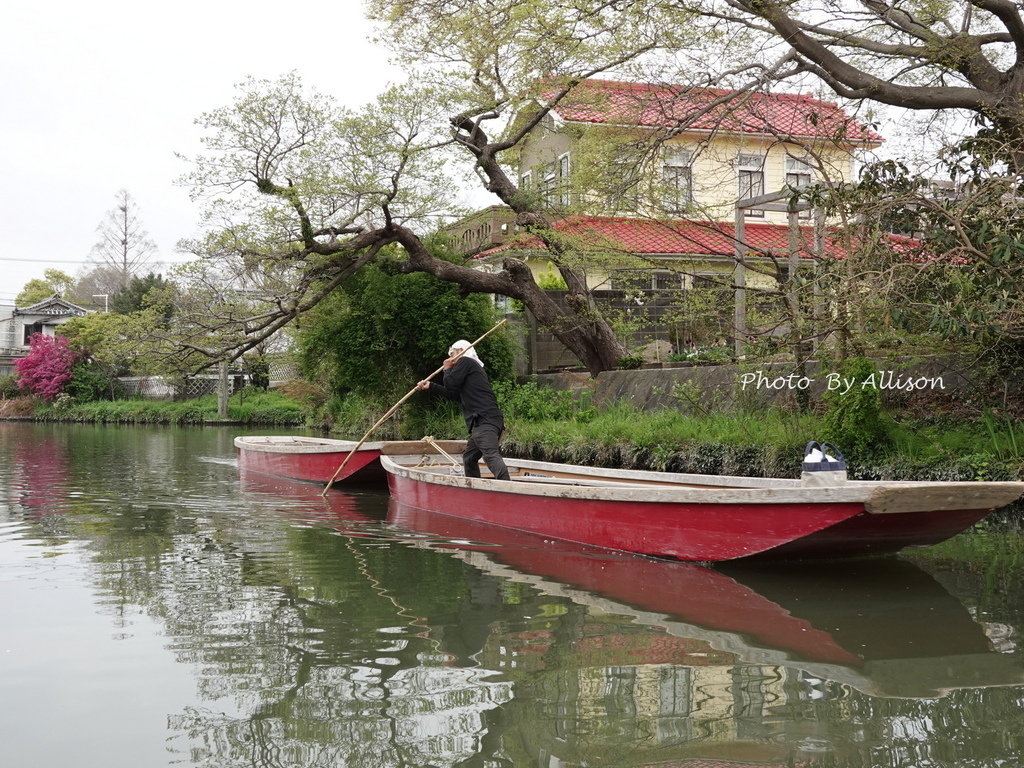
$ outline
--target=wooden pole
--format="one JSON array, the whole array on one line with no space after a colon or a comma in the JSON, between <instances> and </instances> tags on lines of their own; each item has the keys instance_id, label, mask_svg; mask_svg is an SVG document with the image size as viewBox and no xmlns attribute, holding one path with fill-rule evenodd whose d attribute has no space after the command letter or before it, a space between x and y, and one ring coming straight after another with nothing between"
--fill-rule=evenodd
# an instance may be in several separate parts
<instances>
[{"instance_id":1,"label":"wooden pole","mask_svg":"<svg viewBox=\"0 0 1024 768\"><path fill-rule=\"evenodd\" d=\"M356 445L350 452L336 471L322 493L325 497L335 481L354 454L363 444L374 430L390 417L396 410L418 390L414 387L396 403L367 431ZM461 351L455 356L456 360L496 330L508 320L503 319L493 327L469 345L466 349ZM443 365L424 379L429 381L444 370Z\"/></svg>"},{"instance_id":2,"label":"wooden pole","mask_svg":"<svg viewBox=\"0 0 1024 768\"><path fill-rule=\"evenodd\" d=\"M229 389L228 360L223 360L219 363L218 392L218 417L221 419L227 419L229 412Z\"/></svg>"}]
</instances>

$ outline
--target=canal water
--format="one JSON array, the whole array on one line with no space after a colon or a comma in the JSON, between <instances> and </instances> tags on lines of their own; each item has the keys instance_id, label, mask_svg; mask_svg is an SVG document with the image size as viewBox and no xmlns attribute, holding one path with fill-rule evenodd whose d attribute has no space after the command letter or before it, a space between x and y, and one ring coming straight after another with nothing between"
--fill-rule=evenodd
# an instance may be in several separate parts
<instances>
[{"instance_id":1,"label":"canal water","mask_svg":"<svg viewBox=\"0 0 1024 768\"><path fill-rule=\"evenodd\" d=\"M0 765L20 768L416 766L667 766L693 768L825 766L903 768L1024 765L1024 654L1018 644L1024 601L1016 556L961 560L908 556L848 564L715 568L611 554L593 555L556 542L467 527L390 503L385 489L333 490L325 499L317 487L239 473L232 441L242 430L0 424Z\"/></svg>"}]
</instances>

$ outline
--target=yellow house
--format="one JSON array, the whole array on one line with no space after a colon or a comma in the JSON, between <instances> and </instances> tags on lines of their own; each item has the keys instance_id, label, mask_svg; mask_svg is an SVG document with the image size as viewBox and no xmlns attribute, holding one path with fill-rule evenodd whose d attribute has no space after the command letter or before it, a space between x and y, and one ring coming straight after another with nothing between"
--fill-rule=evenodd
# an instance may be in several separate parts
<instances>
[{"instance_id":1,"label":"yellow house","mask_svg":"<svg viewBox=\"0 0 1024 768\"><path fill-rule=\"evenodd\" d=\"M556 106L526 144L519 159L519 187L539 189L552 209L579 207L590 213L627 213L658 217L677 216L732 220L734 202L786 187L798 188L813 183L841 184L851 178L857 150L879 146L883 138L850 117L833 102L826 102L807 95L736 92L588 79ZM785 223L785 215L751 211L747 216ZM590 183L586 188L572 181L573 176Z\"/></svg>"},{"instance_id":2,"label":"yellow house","mask_svg":"<svg viewBox=\"0 0 1024 768\"><path fill-rule=\"evenodd\" d=\"M883 138L835 104L804 94L756 93L587 79L556 103L554 87L540 97L554 106L522 145L511 172L533 211L542 212L555 230L571 238L571 266L585 274L588 286L616 306L619 315L635 320L646 311L646 319L633 327L661 328L658 334L679 347L731 342L737 353L753 337L785 333L785 321L769 316L768 304L748 301L750 290L777 294L800 265L844 253L800 190L814 185L841 186L854 178L859 153L881 145ZM512 210L493 206L448 229L466 255L474 255L483 269L499 270L503 257L511 255L527 262L540 282L554 271L541 240L515 228ZM633 344L651 337L638 329Z\"/></svg>"},{"instance_id":3,"label":"yellow house","mask_svg":"<svg viewBox=\"0 0 1024 768\"><path fill-rule=\"evenodd\" d=\"M649 288L688 288L706 277L731 275L740 252L755 263L772 255L788 256L790 221L799 228L804 256L823 246L814 242L812 211L807 207L791 216L787 202L796 190L813 184L840 185L852 179L858 151L879 146L883 138L845 113L838 105L806 95L736 92L587 79L553 109L523 145L516 170L520 193L532 195L557 229L586 234L591 258L587 275L592 287L616 287L616 268L628 268L630 255L644 257L634 265L649 272ZM540 273L549 268L536 240L517 241L509 235L511 212L502 217L493 208L476 216L473 237L465 236L469 226L459 223L465 246L479 245L483 258L514 252ZM752 200L761 204L737 212L737 202Z\"/></svg>"}]
</instances>

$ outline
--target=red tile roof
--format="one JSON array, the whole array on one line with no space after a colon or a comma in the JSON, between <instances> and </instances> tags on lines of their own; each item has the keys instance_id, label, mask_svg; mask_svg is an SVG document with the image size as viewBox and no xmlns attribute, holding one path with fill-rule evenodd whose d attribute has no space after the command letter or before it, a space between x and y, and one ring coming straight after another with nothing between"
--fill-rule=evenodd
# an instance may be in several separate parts
<instances>
[{"instance_id":1,"label":"red tile roof","mask_svg":"<svg viewBox=\"0 0 1024 768\"><path fill-rule=\"evenodd\" d=\"M683 127L689 131L706 132L721 131L798 138L837 139L877 146L885 140L866 125L852 119L836 103L823 101L808 95L776 93L739 93L723 89L701 88L596 80L585 80L554 108L555 113L567 121L664 128ZM550 100L556 93L550 89L543 95Z\"/></svg>"},{"instance_id":2,"label":"red tile roof","mask_svg":"<svg viewBox=\"0 0 1024 768\"><path fill-rule=\"evenodd\" d=\"M607 216L573 216L552 222L553 229L577 237L583 250L614 250L626 253L665 256L672 255L733 257L735 250L735 226L731 223L709 223L684 220L662 221L647 219ZM746 221L744 228L744 241L750 249L761 252L770 251L777 255L789 253L788 225ZM537 237L523 234L501 246L481 252L477 257L482 258L515 249L543 250L544 246ZM810 257L813 246L813 229L809 226L801 226L802 257ZM826 233L826 252L831 256L843 256L846 252Z\"/></svg>"}]
</instances>

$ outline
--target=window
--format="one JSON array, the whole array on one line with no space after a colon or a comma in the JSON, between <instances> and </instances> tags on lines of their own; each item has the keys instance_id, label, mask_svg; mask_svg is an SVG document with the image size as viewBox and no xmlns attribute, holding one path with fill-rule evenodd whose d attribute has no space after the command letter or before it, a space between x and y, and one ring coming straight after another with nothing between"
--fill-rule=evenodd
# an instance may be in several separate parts
<instances>
[{"instance_id":1,"label":"window","mask_svg":"<svg viewBox=\"0 0 1024 768\"><path fill-rule=\"evenodd\" d=\"M786 170L785 181L786 186L793 189L802 189L809 186L813 180L811 167L807 160L791 156L787 156L785 160L785 168ZM809 218L812 213L810 209L800 211L800 218Z\"/></svg>"},{"instance_id":2,"label":"window","mask_svg":"<svg viewBox=\"0 0 1024 768\"><path fill-rule=\"evenodd\" d=\"M610 289L615 290L630 291L667 290L675 290L683 288L683 277L681 273L663 269L659 270L655 269L651 270L643 269L639 270L620 270L610 273Z\"/></svg>"},{"instance_id":3,"label":"window","mask_svg":"<svg viewBox=\"0 0 1024 768\"><path fill-rule=\"evenodd\" d=\"M666 148L663 157L663 180L665 188L665 198L663 202L666 212L675 214L688 212L691 208L693 199L692 180L692 155L691 151L675 148Z\"/></svg>"},{"instance_id":4,"label":"window","mask_svg":"<svg viewBox=\"0 0 1024 768\"><path fill-rule=\"evenodd\" d=\"M616 147L610 159L607 171L607 206L611 212L635 212L639 207L637 196L637 189L640 183L643 158L642 147L637 144L627 144Z\"/></svg>"},{"instance_id":5,"label":"window","mask_svg":"<svg viewBox=\"0 0 1024 768\"><path fill-rule=\"evenodd\" d=\"M629 291L641 291L650 289L652 284L652 279L649 271L645 270L617 270L610 274L610 287L612 290Z\"/></svg>"},{"instance_id":6,"label":"window","mask_svg":"<svg viewBox=\"0 0 1024 768\"><path fill-rule=\"evenodd\" d=\"M571 204L571 194L569 185L570 165L570 156L568 153L558 157L558 173L559 201L562 206L567 207Z\"/></svg>"},{"instance_id":7,"label":"window","mask_svg":"<svg viewBox=\"0 0 1024 768\"><path fill-rule=\"evenodd\" d=\"M800 189L810 185L812 182L812 177L811 166L806 160L790 156L787 156L785 160L786 175L785 179L787 185L795 189Z\"/></svg>"},{"instance_id":8,"label":"window","mask_svg":"<svg viewBox=\"0 0 1024 768\"><path fill-rule=\"evenodd\" d=\"M658 270L653 272L653 289L680 289L682 286L682 279L680 273Z\"/></svg>"},{"instance_id":9,"label":"window","mask_svg":"<svg viewBox=\"0 0 1024 768\"><path fill-rule=\"evenodd\" d=\"M571 201L569 186L570 159L568 153L560 156L554 161L536 166L532 170L532 178L536 185L535 189L547 204L552 205L568 206ZM529 189L531 178L529 172L520 175L520 189Z\"/></svg>"},{"instance_id":10,"label":"window","mask_svg":"<svg viewBox=\"0 0 1024 768\"><path fill-rule=\"evenodd\" d=\"M38 333L43 333L44 327L42 323L24 324L23 331L23 345L29 345L32 336Z\"/></svg>"},{"instance_id":11,"label":"window","mask_svg":"<svg viewBox=\"0 0 1024 768\"><path fill-rule=\"evenodd\" d=\"M558 175L558 164L555 162L543 165L540 172L540 181L539 183L542 194L550 200L557 187Z\"/></svg>"},{"instance_id":12,"label":"window","mask_svg":"<svg viewBox=\"0 0 1024 768\"><path fill-rule=\"evenodd\" d=\"M764 195L764 174L763 165L764 159L761 155L740 154L737 159L738 177L738 199L743 200ZM764 210L745 209L744 215L748 217L764 217Z\"/></svg>"},{"instance_id":13,"label":"window","mask_svg":"<svg viewBox=\"0 0 1024 768\"><path fill-rule=\"evenodd\" d=\"M715 273L696 273L692 279L692 287L696 289L713 289L722 287L723 283L723 276Z\"/></svg>"}]
</instances>

